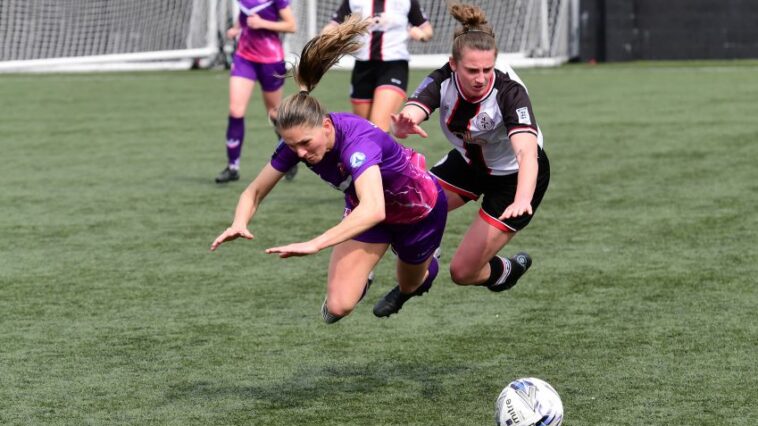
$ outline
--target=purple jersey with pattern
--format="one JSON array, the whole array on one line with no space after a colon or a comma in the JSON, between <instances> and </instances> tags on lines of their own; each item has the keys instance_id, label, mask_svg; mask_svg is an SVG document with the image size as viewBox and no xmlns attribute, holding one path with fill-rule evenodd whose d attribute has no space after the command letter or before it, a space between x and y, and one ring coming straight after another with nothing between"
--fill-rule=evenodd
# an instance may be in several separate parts
<instances>
[{"instance_id":1,"label":"purple jersey with pattern","mask_svg":"<svg viewBox=\"0 0 758 426\"><path fill-rule=\"evenodd\" d=\"M374 165L379 165L382 181L385 203L385 223L394 224L408 224L418 222L429 214L437 202L437 188L430 174L417 166L416 162L411 160L413 151L398 143L386 133L367 120L349 113L331 113L330 117L334 124L335 132L335 145L318 164L305 164L325 181L345 193L346 205L351 209L358 205L354 182L365 170ZM271 159L271 165L279 171L285 172L300 161L296 154L282 142L277 148Z\"/></svg>"},{"instance_id":2,"label":"purple jersey with pattern","mask_svg":"<svg viewBox=\"0 0 758 426\"><path fill-rule=\"evenodd\" d=\"M280 20L279 11L289 6L290 0L239 0L238 3L240 8L239 21L242 31L239 40L236 53L247 60L260 63L272 63L284 61L284 55L281 38L278 32L262 29L252 29L247 26L247 19L249 15L256 14L266 20L275 22Z\"/></svg>"}]
</instances>

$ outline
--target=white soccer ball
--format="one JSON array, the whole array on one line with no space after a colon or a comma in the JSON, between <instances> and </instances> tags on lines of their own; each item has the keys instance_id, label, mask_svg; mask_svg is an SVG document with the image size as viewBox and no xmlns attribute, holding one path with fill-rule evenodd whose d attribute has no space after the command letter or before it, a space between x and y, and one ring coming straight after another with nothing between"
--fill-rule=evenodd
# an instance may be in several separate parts
<instances>
[{"instance_id":1,"label":"white soccer ball","mask_svg":"<svg viewBox=\"0 0 758 426\"><path fill-rule=\"evenodd\" d=\"M496 401L495 421L498 426L560 426L563 419L563 407L560 397L553 387L541 379L533 378L521 378L510 383L502 390Z\"/></svg>"}]
</instances>

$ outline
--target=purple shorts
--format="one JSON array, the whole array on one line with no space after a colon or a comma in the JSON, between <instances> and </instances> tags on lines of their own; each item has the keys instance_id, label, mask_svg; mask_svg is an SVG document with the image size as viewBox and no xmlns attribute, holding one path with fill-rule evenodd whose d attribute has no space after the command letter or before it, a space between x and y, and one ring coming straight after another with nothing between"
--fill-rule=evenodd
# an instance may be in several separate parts
<instances>
[{"instance_id":1,"label":"purple shorts","mask_svg":"<svg viewBox=\"0 0 758 426\"><path fill-rule=\"evenodd\" d=\"M444 192L435 178L435 183L438 190L437 202L431 212L421 221L411 224L388 224L382 223L375 226L354 237L354 240L367 243L389 243L396 253L399 259L406 263L416 265L422 263L431 256L440 245L447 218L447 200Z\"/></svg>"},{"instance_id":2,"label":"purple shorts","mask_svg":"<svg viewBox=\"0 0 758 426\"><path fill-rule=\"evenodd\" d=\"M266 92L271 92L279 90L284 84L284 77L286 73L286 69L284 61L272 63L259 63L250 61L235 54L230 73L231 76L240 77L252 80L257 80L260 84L262 90Z\"/></svg>"}]
</instances>

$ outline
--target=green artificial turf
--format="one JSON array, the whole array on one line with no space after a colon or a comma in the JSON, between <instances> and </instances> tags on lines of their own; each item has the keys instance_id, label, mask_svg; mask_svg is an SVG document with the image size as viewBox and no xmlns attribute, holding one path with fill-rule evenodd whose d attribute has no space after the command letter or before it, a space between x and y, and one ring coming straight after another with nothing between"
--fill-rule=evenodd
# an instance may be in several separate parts
<instances>
[{"instance_id":1,"label":"green artificial turf","mask_svg":"<svg viewBox=\"0 0 758 426\"><path fill-rule=\"evenodd\" d=\"M552 166L551 186L534 220L501 254L529 251L535 262L513 291L498 294L454 285L445 271L453 252L476 212L474 204L451 213L443 245L443 270L429 294L409 302L398 315L382 320L373 317L370 306L394 285L392 255L381 262L372 291L351 316L329 327L319 319L329 253L285 260L263 253L266 247L309 239L336 223L343 214L341 196L303 168L293 182L282 182L265 201L250 227L257 239L230 243L210 254L208 245L230 223L239 193L270 156L275 142L257 91L250 104L240 182L218 187L212 180L225 164L224 139L227 111L227 73L220 71L0 76L0 424L493 425L494 398L511 379L530 376L544 378L560 392L565 409L565 425L737 425L758 423L758 293L756 289L758 270L758 65L754 62L677 62L625 64L518 70L529 89ZM314 93L333 111L348 110L348 72L331 71ZM436 114L424 126L431 138L405 140L435 162L450 149L440 132ZM420 82L426 72L415 71L410 85Z\"/></svg>"}]
</instances>

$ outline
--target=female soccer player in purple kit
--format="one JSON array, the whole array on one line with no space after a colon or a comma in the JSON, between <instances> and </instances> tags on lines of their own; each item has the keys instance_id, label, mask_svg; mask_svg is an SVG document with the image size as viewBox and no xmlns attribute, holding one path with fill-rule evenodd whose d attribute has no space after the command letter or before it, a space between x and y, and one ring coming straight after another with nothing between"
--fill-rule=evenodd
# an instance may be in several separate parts
<instances>
[{"instance_id":1,"label":"female soccer player in purple kit","mask_svg":"<svg viewBox=\"0 0 758 426\"><path fill-rule=\"evenodd\" d=\"M226 134L227 166L215 179L218 184L239 180L240 157L245 135L245 126L244 117L257 79L261 87L264 105L272 121L276 119L276 109L281 101L284 81L281 77L286 73L283 48L279 33L296 32L296 21L289 5L290 0L239 0L240 11L239 18L235 25L227 31L227 38L239 38L230 74L229 91L229 116Z\"/></svg>"},{"instance_id":2,"label":"female soccer player in purple kit","mask_svg":"<svg viewBox=\"0 0 758 426\"><path fill-rule=\"evenodd\" d=\"M447 217L447 202L444 192L435 179L419 165L413 151L399 144L386 133L365 119L349 113L329 113L310 93L327 70L344 54L354 52L361 45L354 39L368 29L368 23L355 16L312 40L304 47L299 64L292 73L302 90L284 100L278 110L277 128L283 140L267 164L240 197L233 222L210 246L213 251L221 244L241 237L248 239L254 238L247 226L261 202L291 166L301 162L332 186L344 192L346 206L345 215L340 223L311 240L267 249L266 253L277 254L282 258L309 255L333 246L327 280L327 295L322 308L322 316L327 323L332 323L349 314L366 293L368 275L391 245L397 256L397 285L374 306L374 314L382 318L398 311L407 300L428 291L438 271L438 264L433 255L441 240Z\"/></svg>"}]
</instances>

